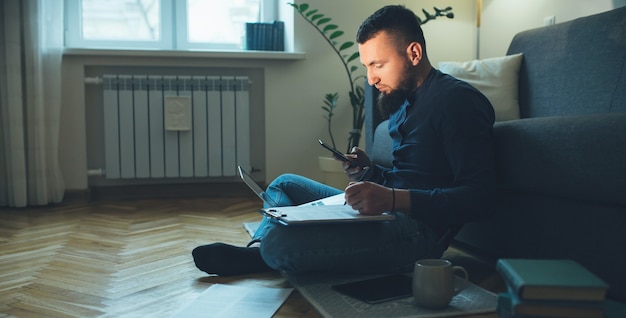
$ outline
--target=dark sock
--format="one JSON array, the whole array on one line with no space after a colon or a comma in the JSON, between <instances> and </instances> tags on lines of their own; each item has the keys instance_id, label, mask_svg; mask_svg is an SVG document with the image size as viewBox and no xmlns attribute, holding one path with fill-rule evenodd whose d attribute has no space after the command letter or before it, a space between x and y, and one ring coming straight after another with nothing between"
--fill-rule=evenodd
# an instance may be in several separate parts
<instances>
[{"instance_id":1,"label":"dark sock","mask_svg":"<svg viewBox=\"0 0 626 318\"><path fill-rule=\"evenodd\" d=\"M195 264L199 269L209 274L216 274L222 276L227 276L258 273L274 270L266 265L262 258L258 247L239 247L221 243L215 243L210 245L198 246L192 252Z\"/></svg>"}]
</instances>

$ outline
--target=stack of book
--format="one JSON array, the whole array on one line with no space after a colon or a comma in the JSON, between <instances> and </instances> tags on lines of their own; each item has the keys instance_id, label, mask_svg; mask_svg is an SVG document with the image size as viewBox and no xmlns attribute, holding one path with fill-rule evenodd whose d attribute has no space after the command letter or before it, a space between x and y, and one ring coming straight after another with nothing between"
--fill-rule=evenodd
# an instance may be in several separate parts
<instances>
[{"instance_id":1,"label":"stack of book","mask_svg":"<svg viewBox=\"0 0 626 318\"><path fill-rule=\"evenodd\" d=\"M285 51L284 40L284 22L280 21L275 21L271 23L246 23L246 37L245 50L278 51Z\"/></svg>"},{"instance_id":2,"label":"stack of book","mask_svg":"<svg viewBox=\"0 0 626 318\"><path fill-rule=\"evenodd\" d=\"M507 259L499 259L496 268L503 278L509 292L498 294L497 313L500 318L560 317L575 318L580 317L588 318L604 317L604 303L608 287L606 283L577 262L570 260Z\"/></svg>"}]
</instances>

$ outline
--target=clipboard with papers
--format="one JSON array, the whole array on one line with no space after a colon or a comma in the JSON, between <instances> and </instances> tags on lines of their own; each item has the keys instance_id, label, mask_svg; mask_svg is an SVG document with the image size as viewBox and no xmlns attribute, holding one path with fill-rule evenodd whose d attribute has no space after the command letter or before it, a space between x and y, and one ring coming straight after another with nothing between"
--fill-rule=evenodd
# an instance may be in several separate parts
<instances>
[{"instance_id":1,"label":"clipboard with papers","mask_svg":"<svg viewBox=\"0 0 626 318\"><path fill-rule=\"evenodd\" d=\"M385 213L378 215L363 215L348 205L344 205L344 194L342 193L336 195L295 206L274 207L261 209L261 213L276 220L281 224L286 225L311 224L328 223L362 222L381 221L389 221L395 219L395 215L390 213ZM241 166L238 166L238 171L241 178L257 196L269 206L275 206L276 202L267 194Z\"/></svg>"},{"instance_id":2,"label":"clipboard with papers","mask_svg":"<svg viewBox=\"0 0 626 318\"><path fill-rule=\"evenodd\" d=\"M318 205L314 206L310 205L279 207L266 208L261 210L263 214L276 220L281 224L286 225L298 225L328 223L340 223L357 222L390 221L395 219L395 215L390 213L385 213L378 215L364 215L353 209L350 205Z\"/></svg>"}]
</instances>

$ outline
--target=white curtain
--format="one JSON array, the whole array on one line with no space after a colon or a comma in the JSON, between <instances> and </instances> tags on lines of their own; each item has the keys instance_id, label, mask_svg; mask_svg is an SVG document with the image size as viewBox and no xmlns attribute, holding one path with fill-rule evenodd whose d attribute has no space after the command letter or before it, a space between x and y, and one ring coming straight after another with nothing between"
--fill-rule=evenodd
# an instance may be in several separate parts
<instances>
[{"instance_id":1,"label":"white curtain","mask_svg":"<svg viewBox=\"0 0 626 318\"><path fill-rule=\"evenodd\" d=\"M21 207L32 205L45 205L62 201L64 191L64 186L58 160L59 123L61 106L61 68L63 44L63 0L3 0L0 5L0 206Z\"/></svg>"}]
</instances>

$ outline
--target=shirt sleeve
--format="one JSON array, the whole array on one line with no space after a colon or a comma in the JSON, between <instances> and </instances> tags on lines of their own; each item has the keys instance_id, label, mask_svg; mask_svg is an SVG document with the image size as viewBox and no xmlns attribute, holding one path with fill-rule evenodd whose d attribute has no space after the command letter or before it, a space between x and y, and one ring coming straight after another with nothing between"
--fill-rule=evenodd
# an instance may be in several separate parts
<instances>
[{"instance_id":1,"label":"shirt sleeve","mask_svg":"<svg viewBox=\"0 0 626 318\"><path fill-rule=\"evenodd\" d=\"M392 169L376 164L374 164L373 169L369 176L368 175L366 181L370 181L375 183L382 184L384 183L384 179L383 175L385 171L388 171Z\"/></svg>"}]
</instances>

